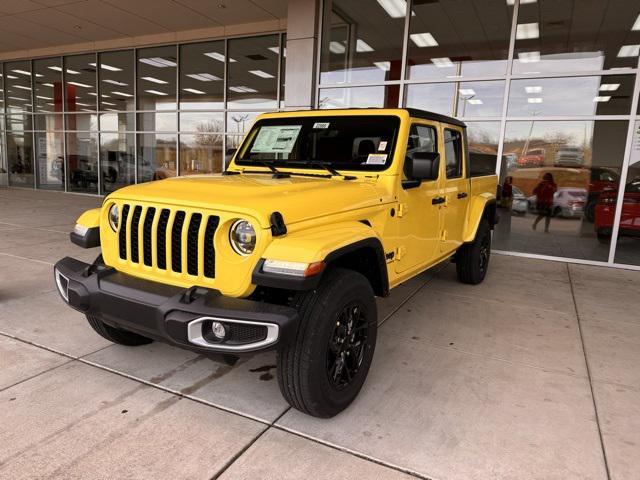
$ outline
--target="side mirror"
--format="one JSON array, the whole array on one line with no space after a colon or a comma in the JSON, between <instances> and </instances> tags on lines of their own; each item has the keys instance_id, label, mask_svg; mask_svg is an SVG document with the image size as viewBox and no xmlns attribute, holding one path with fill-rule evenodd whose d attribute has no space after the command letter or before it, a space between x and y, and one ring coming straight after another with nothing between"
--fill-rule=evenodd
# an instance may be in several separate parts
<instances>
[{"instance_id":1,"label":"side mirror","mask_svg":"<svg viewBox=\"0 0 640 480\"><path fill-rule=\"evenodd\" d=\"M439 175L440 154L436 152L414 152L411 157L406 157L404 169L405 174L409 180L436 180Z\"/></svg>"}]
</instances>

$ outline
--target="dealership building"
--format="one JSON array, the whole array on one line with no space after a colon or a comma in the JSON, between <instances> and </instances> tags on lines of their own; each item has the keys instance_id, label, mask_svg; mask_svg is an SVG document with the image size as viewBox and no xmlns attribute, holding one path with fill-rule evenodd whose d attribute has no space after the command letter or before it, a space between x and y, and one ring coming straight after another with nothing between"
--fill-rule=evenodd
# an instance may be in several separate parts
<instances>
[{"instance_id":1,"label":"dealership building","mask_svg":"<svg viewBox=\"0 0 640 480\"><path fill-rule=\"evenodd\" d=\"M24 0L0 5L0 117L0 186L105 195L125 185L176 176L221 172L256 116L263 112L316 108L379 107L412 107L454 116L468 124L470 158L488 172L496 171L512 197L502 201L493 249L509 254L640 269L640 3L636 0L178 0L66 0ZM535 227L535 186L549 173L558 187L549 228Z\"/></svg>"}]
</instances>

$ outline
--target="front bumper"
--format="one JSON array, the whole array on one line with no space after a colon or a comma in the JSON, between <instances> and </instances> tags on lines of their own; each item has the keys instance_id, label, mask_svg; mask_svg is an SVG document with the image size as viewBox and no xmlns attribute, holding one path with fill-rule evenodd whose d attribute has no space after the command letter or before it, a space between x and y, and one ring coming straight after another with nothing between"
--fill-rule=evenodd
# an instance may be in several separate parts
<instances>
[{"instance_id":1,"label":"front bumper","mask_svg":"<svg viewBox=\"0 0 640 480\"><path fill-rule=\"evenodd\" d=\"M134 332L147 337L201 353L217 353L230 354L252 352L271 349L290 341L298 319L297 311L290 307L224 296L216 290L196 287L186 289L150 281L124 274L104 265L95 264L91 265L66 256L54 266L54 275L57 287L63 299L74 309L93 316L114 327ZM212 321L222 323L228 333L223 341L218 339L211 332Z\"/></svg>"}]
</instances>

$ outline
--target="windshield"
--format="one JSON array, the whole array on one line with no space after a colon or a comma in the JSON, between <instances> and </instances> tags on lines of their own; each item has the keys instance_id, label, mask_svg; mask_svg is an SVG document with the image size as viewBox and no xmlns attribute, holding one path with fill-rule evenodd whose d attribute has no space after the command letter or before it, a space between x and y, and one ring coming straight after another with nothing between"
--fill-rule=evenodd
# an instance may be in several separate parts
<instances>
[{"instance_id":1,"label":"windshield","mask_svg":"<svg viewBox=\"0 0 640 480\"><path fill-rule=\"evenodd\" d=\"M352 116L292 117L259 120L249 133L236 159L236 164L261 166L261 162L269 162L279 167L319 168L319 163L325 164L335 169L380 171L385 169L391 164L400 121L397 116Z\"/></svg>"}]
</instances>

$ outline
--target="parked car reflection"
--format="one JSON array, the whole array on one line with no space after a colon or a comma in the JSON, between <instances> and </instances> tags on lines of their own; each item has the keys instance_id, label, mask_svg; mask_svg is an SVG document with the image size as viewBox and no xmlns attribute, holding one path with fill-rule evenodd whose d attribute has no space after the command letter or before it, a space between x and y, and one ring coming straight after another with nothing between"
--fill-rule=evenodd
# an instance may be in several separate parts
<instances>
[{"instance_id":1,"label":"parked car reflection","mask_svg":"<svg viewBox=\"0 0 640 480\"><path fill-rule=\"evenodd\" d=\"M619 236L640 237L640 177L635 177L626 187L623 202L619 228ZM603 243L609 243L613 228L618 194L617 190L611 190L602 193L595 209L595 218L594 227L599 241Z\"/></svg>"}]
</instances>

